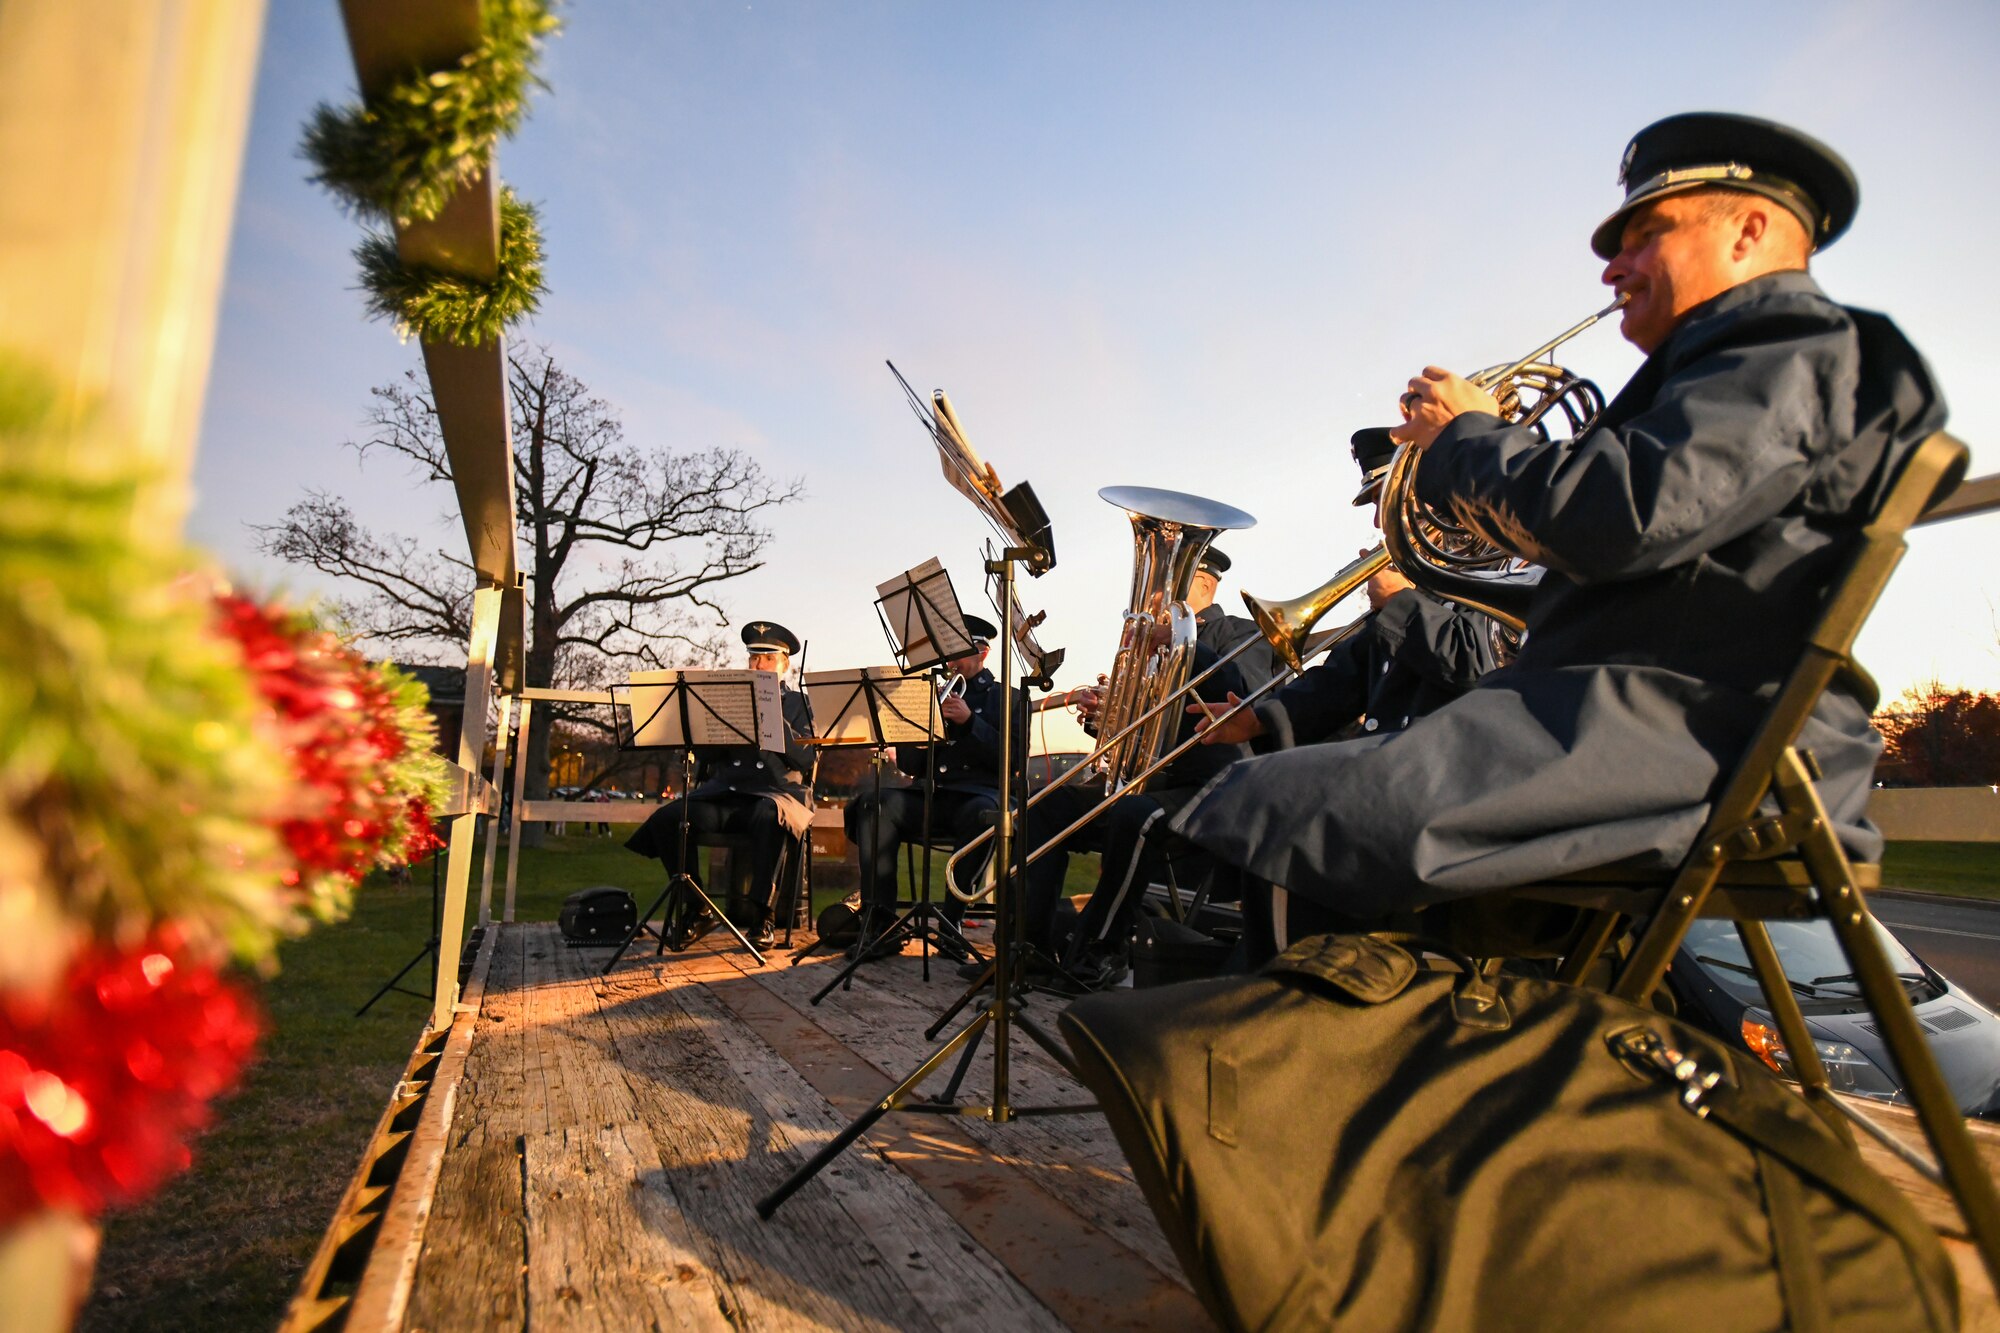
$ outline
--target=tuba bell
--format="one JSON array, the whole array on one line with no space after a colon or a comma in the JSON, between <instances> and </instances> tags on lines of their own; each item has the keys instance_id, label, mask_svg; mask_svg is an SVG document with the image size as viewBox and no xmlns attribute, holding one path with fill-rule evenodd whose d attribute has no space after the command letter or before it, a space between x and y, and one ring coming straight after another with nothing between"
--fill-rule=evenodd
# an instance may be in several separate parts
<instances>
[{"instance_id":1,"label":"tuba bell","mask_svg":"<svg viewBox=\"0 0 2000 1333\"><path fill-rule=\"evenodd\" d=\"M1089 762L1112 795L1141 788L1144 773L1171 743L1180 719L1162 703L1182 691L1192 668L1197 630L1196 616L1185 604L1202 557L1218 532L1255 526L1254 517L1229 505L1178 492L1142 487L1110 487L1099 491L1100 498L1125 511L1132 524L1134 547L1132 585L1118 643L1097 719L1098 745Z\"/></svg>"}]
</instances>

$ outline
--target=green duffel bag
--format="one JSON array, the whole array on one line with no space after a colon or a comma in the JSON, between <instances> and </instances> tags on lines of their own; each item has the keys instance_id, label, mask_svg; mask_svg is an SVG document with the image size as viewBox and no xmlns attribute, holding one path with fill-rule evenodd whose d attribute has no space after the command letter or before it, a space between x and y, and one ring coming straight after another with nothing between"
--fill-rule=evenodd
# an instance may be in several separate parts
<instances>
[{"instance_id":1,"label":"green duffel bag","mask_svg":"<svg viewBox=\"0 0 2000 1333\"><path fill-rule=\"evenodd\" d=\"M1955 1329L1956 1279L1937 1239L1900 1195L1763 1066L1684 1024L1600 993L1528 979L1422 967L1411 941L1376 935L1323 935L1299 942L1257 975L1084 997L1059 1022L1195 1292L1225 1329L1661 1330Z\"/></svg>"}]
</instances>

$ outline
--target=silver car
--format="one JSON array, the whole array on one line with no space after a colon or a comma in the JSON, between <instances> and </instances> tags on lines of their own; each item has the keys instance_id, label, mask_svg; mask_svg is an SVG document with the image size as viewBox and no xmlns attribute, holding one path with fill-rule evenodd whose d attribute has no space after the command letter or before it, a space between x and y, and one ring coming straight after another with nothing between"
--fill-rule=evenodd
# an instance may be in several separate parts
<instances>
[{"instance_id":1,"label":"silver car","mask_svg":"<svg viewBox=\"0 0 2000 1333\"><path fill-rule=\"evenodd\" d=\"M1906 1100L1894 1065L1829 923L1822 921L1772 921L1766 925L1835 1091L1895 1102ZM1703 919L1693 923L1668 976L1682 1016L1752 1053L1789 1079L1795 1075L1733 921ZM1907 991L1942 1072L1966 1115L2000 1119L2000 1019L1910 951L1878 923L1872 923Z\"/></svg>"}]
</instances>

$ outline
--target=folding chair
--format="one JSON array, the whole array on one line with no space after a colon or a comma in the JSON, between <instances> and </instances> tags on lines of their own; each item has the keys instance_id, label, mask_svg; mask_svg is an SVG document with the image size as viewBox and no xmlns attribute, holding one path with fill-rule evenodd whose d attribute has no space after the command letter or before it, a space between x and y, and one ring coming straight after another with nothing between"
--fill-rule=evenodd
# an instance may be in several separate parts
<instances>
[{"instance_id":1,"label":"folding chair","mask_svg":"<svg viewBox=\"0 0 2000 1333\"><path fill-rule=\"evenodd\" d=\"M1974 1147L1957 1104L1930 1050L1908 996L1875 931L1865 895L1881 883L1880 866L1850 862L1833 830L1816 788L1817 766L1797 740L1821 695L1838 678L1846 676L1869 702L1880 692L1851 656L1855 639L1906 548L1905 534L1926 509L1949 494L1964 474L1968 452L1961 442L1941 431L1922 441L1908 458L1860 541L1804 649L1682 864L1670 874L1606 867L1503 892L1501 904L1559 904L1583 913L1558 975L1562 981L1579 984L1630 922L1641 927L1636 944L1614 975L1613 995L1640 1004L1658 987L1692 922L1699 917L1732 919L1738 929L1807 1101L1851 1143L1850 1120L1950 1191L1996 1285L2000 1287L2000 1194ZM1832 1094L1827 1074L1763 921L1813 918L1828 920L1886 1043L1935 1155L1934 1166Z\"/></svg>"}]
</instances>

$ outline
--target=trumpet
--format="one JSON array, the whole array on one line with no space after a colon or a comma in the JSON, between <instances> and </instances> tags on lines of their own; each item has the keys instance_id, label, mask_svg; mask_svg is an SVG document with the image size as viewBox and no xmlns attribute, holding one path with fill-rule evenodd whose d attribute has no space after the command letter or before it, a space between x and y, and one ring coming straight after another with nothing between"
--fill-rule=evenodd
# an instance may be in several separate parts
<instances>
[{"instance_id":1,"label":"trumpet","mask_svg":"<svg viewBox=\"0 0 2000 1333\"><path fill-rule=\"evenodd\" d=\"M966 690L966 677L961 673L955 673L947 679L941 679L937 682L939 702L953 698L963 698Z\"/></svg>"}]
</instances>

